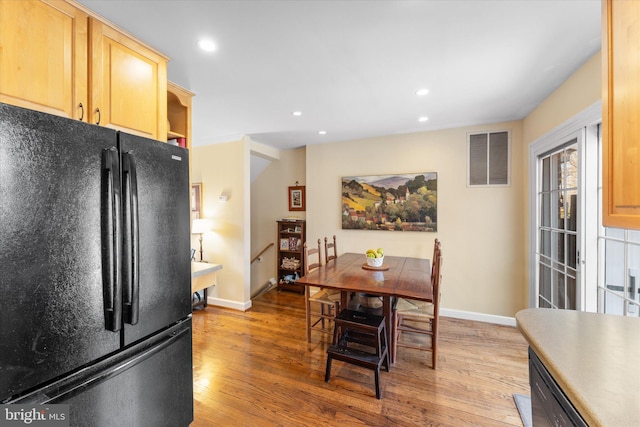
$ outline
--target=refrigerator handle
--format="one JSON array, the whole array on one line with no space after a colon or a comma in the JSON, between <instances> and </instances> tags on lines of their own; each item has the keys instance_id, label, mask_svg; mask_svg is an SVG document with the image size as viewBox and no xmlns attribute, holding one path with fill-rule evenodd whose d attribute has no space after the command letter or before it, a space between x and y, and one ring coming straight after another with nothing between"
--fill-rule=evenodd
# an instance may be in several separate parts
<instances>
[{"instance_id":1,"label":"refrigerator handle","mask_svg":"<svg viewBox=\"0 0 640 427\"><path fill-rule=\"evenodd\" d=\"M103 211L101 229L102 229L103 287L105 326L110 331L119 331L121 327L121 272L120 249L121 223L120 214L121 204L118 150L114 147L102 151L102 207Z\"/></svg>"},{"instance_id":2,"label":"refrigerator handle","mask_svg":"<svg viewBox=\"0 0 640 427\"><path fill-rule=\"evenodd\" d=\"M139 230L138 199L136 165L133 152L130 151L123 154L123 172L124 224L125 230L124 234L123 273L123 278L124 322L134 325L137 324L139 319Z\"/></svg>"}]
</instances>

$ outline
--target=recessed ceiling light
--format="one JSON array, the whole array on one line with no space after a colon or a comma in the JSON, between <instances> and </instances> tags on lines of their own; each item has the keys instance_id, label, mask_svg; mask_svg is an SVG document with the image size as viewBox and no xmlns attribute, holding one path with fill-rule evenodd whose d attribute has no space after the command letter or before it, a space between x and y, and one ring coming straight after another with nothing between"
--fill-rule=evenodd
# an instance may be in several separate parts
<instances>
[{"instance_id":1,"label":"recessed ceiling light","mask_svg":"<svg viewBox=\"0 0 640 427\"><path fill-rule=\"evenodd\" d=\"M325 135L327 132L323 130L322 130L318 132L318 134L323 135Z\"/></svg>"},{"instance_id":2,"label":"recessed ceiling light","mask_svg":"<svg viewBox=\"0 0 640 427\"><path fill-rule=\"evenodd\" d=\"M300 111L295 111L291 113L293 114L291 115L298 117L302 115L302 112Z\"/></svg>"},{"instance_id":3,"label":"recessed ceiling light","mask_svg":"<svg viewBox=\"0 0 640 427\"><path fill-rule=\"evenodd\" d=\"M428 117L424 116L421 117L417 120L420 122L424 122L428 121Z\"/></svg>"},{"instance_id":4,"label":"recessed ceiling light","mask_svg":"<svg viewBox=\"0 0 640 427\"><path fill-rule=\"evenodd\" d=\"M416 90L416 95L419 96L423 96L428 94L429 92L429 90L427 89L421 89L417 91Z\"/></svg>"},{"instance_id":5,"label":"recessed ceiling light","mask_svg":"<svg viewBox=\"0 0 640 427\"><path fill-rule=\"evenodd\" d=\"M212 52L216 50L216 46L212 39L201 39L196 42L199 48L207 52Z\"/></svg>"}]
</instances>

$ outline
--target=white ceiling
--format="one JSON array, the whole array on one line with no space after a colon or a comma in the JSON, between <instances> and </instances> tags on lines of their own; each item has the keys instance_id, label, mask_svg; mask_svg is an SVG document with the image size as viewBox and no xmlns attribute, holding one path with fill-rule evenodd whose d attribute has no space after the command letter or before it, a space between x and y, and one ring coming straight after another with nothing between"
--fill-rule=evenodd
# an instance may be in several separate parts
<instances>
[{"instance_id":1,"label":"white ceiling","mask_svg":"<svg viewBox=\"0 0 640 427\"><path fill-rule=\"evenodd\" d=\"M171 58L168 69L168 79L196 93L193 103L194 146L238 140L242 135L282 150L313 144L522 119L601 47L601 0L393 1L343 1L79 0L83 4ZM201 52L195 42L203 35L212 38L219 48L213 54ZM418 97L415 93L420 88L429 88L429 95ZM297 109L303 113L299 118L290 114ZM420 116L428 116L428 122L417 122Z\"/></svg>"}]
</instances>

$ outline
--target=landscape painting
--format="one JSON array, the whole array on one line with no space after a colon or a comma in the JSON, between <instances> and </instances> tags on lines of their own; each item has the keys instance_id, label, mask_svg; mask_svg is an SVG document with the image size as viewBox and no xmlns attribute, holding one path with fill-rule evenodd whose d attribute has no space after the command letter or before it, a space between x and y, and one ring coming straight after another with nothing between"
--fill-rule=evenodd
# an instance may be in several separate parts
<instances>
[{"instance_id":1,"label":"landscape painting","mask_svg":"<svg viewBox=\"0 0 640 427\"><path fill-rule=\"evenodd\" d=\"M342 177L342 229L378 230L397 231L420 231L433 232L437 231L437 172L429 172L425 173Z\"/></svg>"}]
</instances>

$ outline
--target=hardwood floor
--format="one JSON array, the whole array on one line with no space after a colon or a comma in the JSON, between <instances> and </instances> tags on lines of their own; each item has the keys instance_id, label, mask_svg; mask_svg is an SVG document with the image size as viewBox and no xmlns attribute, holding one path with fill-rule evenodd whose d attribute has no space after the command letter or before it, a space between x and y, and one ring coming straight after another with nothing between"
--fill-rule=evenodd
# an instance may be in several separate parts
<instances>
[{"instance_id":1,"label":"hardwood floor","mask_svg":"<svg viewBox=\"0 0 640 427\"><path fill-rule=\"evenodd\" d=\"M193 313L194 408L195 418L192 427L219 426L434 426L522 426L512 395L518 393L529 395L528 378L527 343L516 328L441 317L438 369L434 371L429 366L431 354L405 348L398 349L398 359L389 372L381 371L382 400L375 399L374 371L334 361L330 383L323 382L329 336L314 331L311 345L306 342L303 296L291 292L272 290L254 300L252 310L244 312L209 306Z\"/></svg>"}]
</instances>

